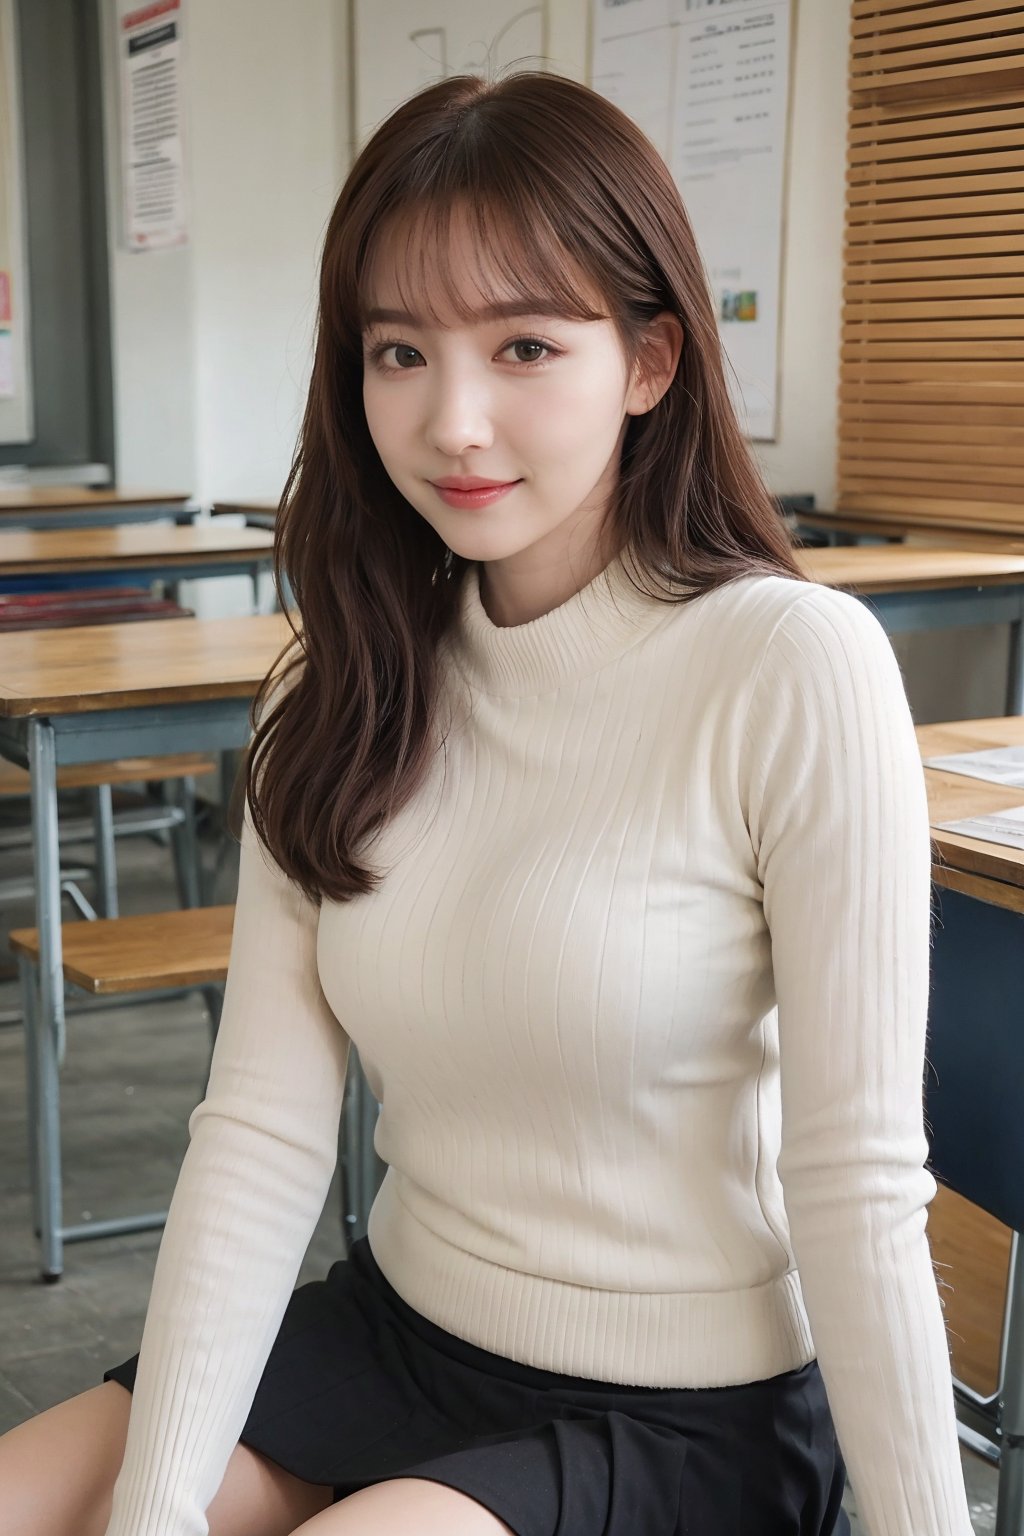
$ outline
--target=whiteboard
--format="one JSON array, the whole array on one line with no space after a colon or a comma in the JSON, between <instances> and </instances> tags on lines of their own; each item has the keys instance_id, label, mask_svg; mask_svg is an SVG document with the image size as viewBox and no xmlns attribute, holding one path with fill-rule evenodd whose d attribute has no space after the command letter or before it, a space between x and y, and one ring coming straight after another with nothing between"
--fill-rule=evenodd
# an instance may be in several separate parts
<instances>
[{"instance_id":1,"label":"whiteboard","mask_svg":"<svg viewBox=\"0 0 1024 1536\"><path fill-rule=\"evenodd\" d=\"M23 145L21 132L20 81L14 0L0 0L0 445L30 443L34 434L29 343L29 322Z\"/></svg>"},{"instance_id":2,"label":"whiteboard","mask_svg":"<svg viewBox=\"0 0 1024 1536\"><path fill-rule=\"evenodd\" d=\"M546 67L546 0L432 0L429 5L420 0L354 0L353 95L357 153L384 119L402 102L431 83L454 74L475 73L489 77L510 67L541 69Z\"/></svg>"},{"instance_id":3,"label":"whiteboard","mask_svg":"<svg viewBox=\"0 0 1024 1536\"><path fill-rule=\"evenodd\" d=\"M755 440L776 440L785 182L788 145L792 0L593 0L591 84L637 122L666 160L682 195L711 284L734 406L747 434Z\"/></svg>"}]
</instances>

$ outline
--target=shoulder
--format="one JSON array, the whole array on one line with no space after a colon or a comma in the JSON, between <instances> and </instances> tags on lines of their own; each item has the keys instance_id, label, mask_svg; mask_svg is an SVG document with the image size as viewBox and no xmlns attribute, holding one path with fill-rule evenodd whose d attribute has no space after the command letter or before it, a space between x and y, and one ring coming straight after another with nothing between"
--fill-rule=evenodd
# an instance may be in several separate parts
<instances>
[{"instance_id":1,"label":"shoulder","mask_svg":"<svg viewBox=\"0 0 1024 1536\"><path fill-rule=\"evenodd\" d=\"M808 631L824 637L834 631L885 635L879 621L865 603L850 593L817 583L780 575L753 575L730 582L706 595L724 624L742 620L743 631L756 639L759 644L767 645L779 631L783 635Z\"/></svg>"},{"instance_id":2,"label":"shoulder","mask_svg":"<svg viewBox=\"0 0 1024 1536\"><path fill-rule=\"evenodd\" d=\"M698 630L705 651L715 658L716 672L732 674L740 692L744 681L752 686L763 671L801 675L818 666L845 668L860 659L898 673L891 645L877 617L862 601L847 592L781 575L754 575L737 578L681 606L667 626L668 639L690 627Z\"/></svg>"},{"instance_id":3,"label":"shoulder","mask_svg":"<svg viewBox=\"0 0 1024 1536\"><path fill-rule=\"evenodd\" d=\"M815 583L791 583L787 601L774 596L775 611L746 694L745 739L763 756L777 755L790 764L797 758L806 769L816 759L834 773L837 755L860 761L862 767L891 751L897 743L915 760L917 752L912 717L899 662L882 623L866 603L850 594Z\"/></svg>"},{"instance_id":4,"label":"shoulder","mask_svg":"<svg viewBox=\"0 0 1024 1536\"><path fill-rule=\"evenodd\" d=\"M839 736L848 739L909 724L909 708L900 667L886 630L869 606L850 593L785 576L740 577L691 603L701 642L686 652L694 668L680 667L681 686L699 691L702 717L731 721L744 741L783 741L792 735L801 740Z\"/></svg>"},{"instance_id":5,"label":"shoulder","mask_svg":"<svg viewBox=\"0 0 1024 1536\"><path fill-rule=\"evenodd\" d=\"M789 602L781 603L765 651L761 669L781 687L788 685L836 699L848 695L877 690L904 699L904 690L899 664L885 628L869 605L850 593L810 582L791 584L797 589Z\"/></svg>"}]
</instances>

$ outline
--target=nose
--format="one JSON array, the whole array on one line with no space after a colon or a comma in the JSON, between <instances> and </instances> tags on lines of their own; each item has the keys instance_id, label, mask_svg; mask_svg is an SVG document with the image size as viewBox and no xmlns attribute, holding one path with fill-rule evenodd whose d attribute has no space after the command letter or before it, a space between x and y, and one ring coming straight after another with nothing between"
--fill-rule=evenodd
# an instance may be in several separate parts
<instances>
[{"instance_id":1,"label":"nose","mask_svg":"<svg viewBox=\"0 0 1024 1536\"><path fill-rule=\"evenodd\" d=\"M493 428L490 395L485 383L475 371L468 369L436 370L430 393L426 427L427 443L446 458L457 459L471 449L487 449L493 442Z\"/></svg>"}]
</instances>

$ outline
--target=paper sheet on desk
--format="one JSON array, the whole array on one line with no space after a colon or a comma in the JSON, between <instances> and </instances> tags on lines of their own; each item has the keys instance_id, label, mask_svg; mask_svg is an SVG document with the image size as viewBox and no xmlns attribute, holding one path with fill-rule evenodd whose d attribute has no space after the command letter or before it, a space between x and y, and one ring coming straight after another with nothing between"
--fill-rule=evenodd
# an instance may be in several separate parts
<instances>
[{"instance_id":1,"label":"paper sheet on desk","mask_svg":"<svg viewBox=\"0 0 1024 1536\"><path fill-rule=\"evenodd\" d=\"M946 830L965 836L1024 850L1024 805L960 820L932 824L937 829Z\"/></svg>"},{"instance_id":2,"label":"paper sheet on desk","mask_svg":"<svg viewBox=\"0 0 1024 1536\"><path fill-rule=\"evenodd\" d=\"M1017 787L1024 787L1024 746L1009 746L923 759L923 766Z\"/></svg>"}]
</instances>

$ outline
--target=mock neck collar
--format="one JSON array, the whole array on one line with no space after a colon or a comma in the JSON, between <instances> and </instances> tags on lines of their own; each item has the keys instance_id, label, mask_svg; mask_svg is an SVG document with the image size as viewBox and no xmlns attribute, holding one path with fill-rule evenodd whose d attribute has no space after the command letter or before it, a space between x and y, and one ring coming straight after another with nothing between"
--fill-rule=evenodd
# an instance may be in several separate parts
<instances>
[{"instance_id":1,"label":"mock neck collar","mask_svg":"<svg viewBox=\"0 0 1024 1536\"><path fill-rule=\"evenodd\" d=\"M497 626L486 613L480 594L481 563L476 562L468 568L461 591L457 625L451 637L455 662L472 686L495 695L524 695L546 692L591 673L618 657L670 615L674 606L637 589L634 563L623 551L588 584L562 604L533 620L515 626Z\"/></svg>"}]
</instances>

